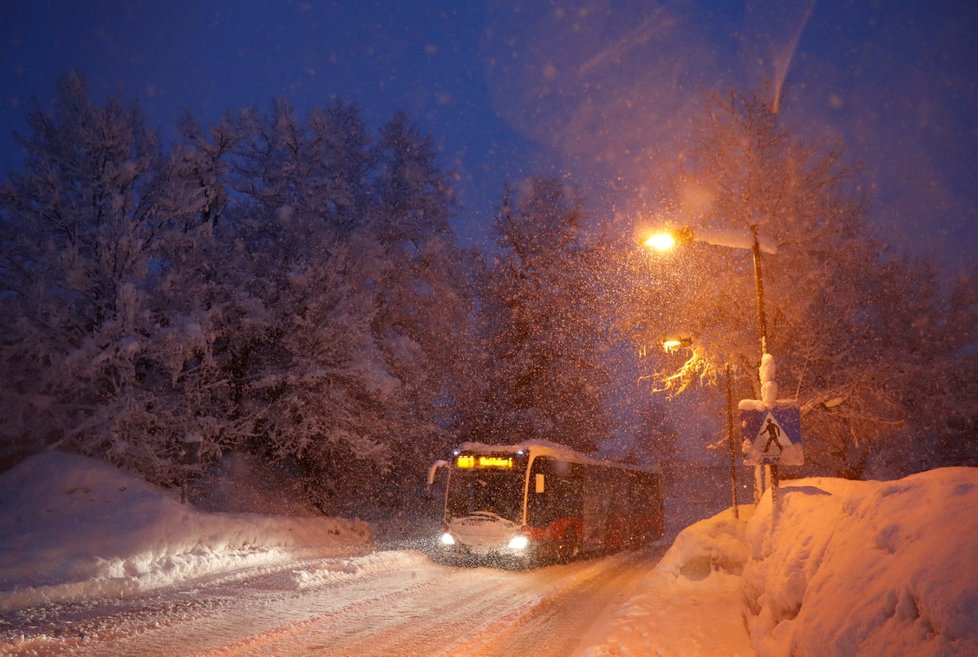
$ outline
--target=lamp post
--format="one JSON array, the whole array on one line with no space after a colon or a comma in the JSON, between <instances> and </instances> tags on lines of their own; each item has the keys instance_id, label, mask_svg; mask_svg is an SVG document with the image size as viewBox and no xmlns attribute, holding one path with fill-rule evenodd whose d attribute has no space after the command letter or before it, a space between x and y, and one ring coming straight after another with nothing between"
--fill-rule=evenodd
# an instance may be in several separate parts
<instances>
[{"instance_id":1,"label":"lamp post","mask_svg":"<svg viewBox=\"0 0 978 657\"><path fill-rule=\"evenodd\" d=\"M759 336L762 362L767 353L767 332L762 273L762 253L777 254L776 244L759 236L757 224L752 224L748 232L732 230L695 230L687 227L658 232L644 241L645 245L659 251L668 251L676 246L697 241L724 247L747 249L752 252ZM778 466L773 464L769 466L769 481L775 497L778 484ZM728 431L732 442L732 412L728 398ZM759 471L756 471L755 494L760 480ZM727 375L728 397L730 393L729 365ZM736 493L735 473L734 475L734 497Z\"/></svg>"},{"instance_id":2,"label":"lamp post","mask_svg":"<svg viewBox=\"0 0 978 657\"><path fill-rule=\"evenodd\" d=\"M756 295L761 351L762 356L767 353L767 332L763 293L763 282L761 268L761 251L756 224L750 227L752 235L752 245L751 247L753 259Z\"/></svg>"}]
</instances>

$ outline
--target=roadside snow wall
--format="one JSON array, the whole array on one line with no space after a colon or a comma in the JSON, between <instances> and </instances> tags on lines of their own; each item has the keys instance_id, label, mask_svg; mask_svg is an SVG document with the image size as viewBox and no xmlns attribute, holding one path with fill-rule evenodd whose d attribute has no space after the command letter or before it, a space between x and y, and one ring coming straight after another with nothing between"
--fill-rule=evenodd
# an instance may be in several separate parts
<instances>
[{"instance_id":1,"label":"roadside snow wall","mask_svg":"<svg viewBox=\"0 0 978 657\"><path fill-rule=\"evenodd\" d=\"M180 503L173 494L92 458L56 452L34 455L0 476L0 611L51 602L127 595L206 575L287 563L298 555L315 556L357 554L367 550L371 541L368 527L362 523L338 518L273 516L254 513L206 513Z\"/></svg>"},{"instance_id":2,"label":"roadside snow wall","mask_svg":"<svg viewBox=\"0 0 978 657\"><path fill-rule=\"evenodd\" d=\"M777 517L772 516L771 496L767 493L747 527L746 538L749 555L743 569L744 612L754 647L759 657L891 657L898 654L919 657L973 657L978 654L978 468L943 468L891 482L856 482L830 478L813 478L786 482L781 486Z\"/></svg>"}]
</instances>

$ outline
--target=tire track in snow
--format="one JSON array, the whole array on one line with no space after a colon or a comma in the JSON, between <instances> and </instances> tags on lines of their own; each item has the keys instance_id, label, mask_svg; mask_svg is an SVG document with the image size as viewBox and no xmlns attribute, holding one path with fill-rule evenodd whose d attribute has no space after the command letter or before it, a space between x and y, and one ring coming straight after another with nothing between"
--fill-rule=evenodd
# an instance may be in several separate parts
<instances>
[{"instance_id":1,"label":"tire track in snow","mask_svg":"<svg viewBox=\"0 0 978 657\"><path fill-rule=\"evenodd\" d=\"M437 657L452 657L462 655L469 657L506 657L531 651L534 657L567 657L586 634L586 630L631 593L641 578L635 575L640 570L644 575L646 564L651 568L648 552L625 553L593 561L588 568L569 577L523 613L515 612L495 624L486 625L479 633L465 641L447 646Z\"/></svg>"},{"instance_id":2,"label":"tire track in snow","mask_svg":"<svg viewBox=\"0 0 978 657\"><path fill-rule=\"evenodd\" d=\"M286 564L239 570L219 576L190 582L180 588L172 587L134 598L66 603L24 610L25 619L11 619L9 625L20 629L19 634L3 632L0 638L0 654L7 655L157 655L188 654L227 639L252 633L261 627L262 616L268 617L271 611L292 605L302 611L296 600L326 596L336 590L336 605L348 598L353 603L367 601L371 581L386 579L391 572L428 565L427 559L419 553L371 553L363 557L304 559ZM265 618L274 623L278 618Z\"/></svg>"},{"instance_id":3,"label":"tire track in snow","mask_svg":"<svg viewBox=\"0 0 978 657\"><path fill-rule=\"evenodd\" d=\"M325 657L444 657L510 655L531 651L533 655L566 657L608 606L624 599L651 564L648 553L633 553L526 571L509 571L486 568L453 568L431 565L442 570L426 586L402 590L402 595L374 600L353 610L360 615L326 615L255 636L234 646L232 650L208 652L205 657L297 656L318 655Z\"/></svg>"},{"instance_id":4,"label":"tire track in snow","mask_svg":"<svg viewBox=\"0 0 978 657\"><path fill-rule=\"evenodd\" d=\"M307 559L264 573L239 573L148 599L89 606L89 613L53 608L45 627L60 629L61 637L41 632L28 637L10 652L15 655L196 655L200 657L295 656L346 657L488 657L526 653L539 657L566 657L607 609L628 594L636 581L652 567L658 555L646 550L520 571L452 566L433 562L419 552L382 552L351 559ZM87 629L81 635L68 628L73 612Z\"/></svg>"},{"instance_id":5,"label":"tire track in snow","mask_svg":"<svg viewBox=\"0 0 978 657\"><path fill-rule=\"evenodd\" d=\"M446 566L434 566L441 571L420 584L391 591L388 595L364 600L345 609L285 625L251 637L231 646L205 653L198 653L198 657L241 657L253 655L327 655L334 657L381 655L391 654L400 657L426 657L444 641L440 631L454 632L454 625L470 618L473 613L487 613L496 614L508 611L512 607L510 573L483 570L474 578L472 570L455 570Z\"/></svg>"}]
</instances>

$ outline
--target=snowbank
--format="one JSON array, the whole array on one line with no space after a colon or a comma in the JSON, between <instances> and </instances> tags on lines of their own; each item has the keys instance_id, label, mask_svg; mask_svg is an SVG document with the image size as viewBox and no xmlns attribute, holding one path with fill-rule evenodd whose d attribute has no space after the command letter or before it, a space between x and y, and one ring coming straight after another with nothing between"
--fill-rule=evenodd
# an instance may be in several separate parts
<instances>
[{"instance_id":1,"label":"snowbank","mask_svg":"<svg viewBox=\"0 0 978 657\"><path fill-rule=\"evenodd\" d=\"M657 566L657 570L677 578L681 576L692 580L703 579L716 572L740 575L749 553L745 540L747 521L755 511L753 505L741 505L738 509L738 518L734 518L732 511L728 509L712 517L695 523L681 532Z\"/></svg>"},{"instance_id":2,"label":"snowbank","mask_svg":"<svg viewBox=\"0 0 978 657\"><path fill-rule=\"evenodd\" d=\"M740 520L735 519L729 509L713 517L697 522L681 532L656 567L640 586L641 593L626 601L617 612L589 635L575 657L646 657L652 655L694 657L752 657L754 653L739 610L741 603L741 571L749 553L744 539L747 529L746 521L754 507L740 506Z\"/></svg>"},{"instance_id":3,"label":"snowbank","mask_svg":"<svg viewBox=\"0 0 978 657\"><path fill-rule=\"evenodd\" d=\"M828 478L802 479L783 485L777 518L773 518L770 496L764 498L747 530L750 555L743 572L745 612L755 648L760 657L828 657L913 655L919 657L975 657L978 648L978 468L947 468L920 473L895 482L857 482Z\"/></svg>"},{"instance_id":4,"label":"snowbank","mask_svg":"<svg viewBox=\"0 0 978 657\"><path fill-rule=\"evenodd\" d=\"M735 521L729 509L684 529L635 596L590 635L583 657L636 657L647 655L798 657L976 657L978 646L978 468L944 468L914 475L895 482L856 482L831 478L809 478L782 483L776 519L768 493L747 522L751 507L742 507L741 521Z\"/></svg>"},{"instance_id":5,"label":"snowbank","mask_svg":"<svg viewBox=\"0 0 978 657\"><path fill-rule=\"evenodd\" d=\"M205 513L178 502L171 494L97 460L52 451L29 458L0 477L0 609L16 608L45 602L130 594L213 573L279 563L300 554L360 553L370 542L369 530L363 523L319 517L296 518L248 513L226 514Z\"/></svg>"}]
</instances>

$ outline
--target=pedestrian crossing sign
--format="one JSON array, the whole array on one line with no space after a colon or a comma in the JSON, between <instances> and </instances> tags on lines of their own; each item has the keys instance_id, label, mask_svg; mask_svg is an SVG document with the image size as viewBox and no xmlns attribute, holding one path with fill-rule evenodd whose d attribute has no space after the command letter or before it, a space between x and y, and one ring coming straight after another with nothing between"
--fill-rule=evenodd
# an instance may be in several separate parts
<instances>
[{"instance_id":1,"label":"pedestrian crossing sign","mask_svg":"<svg viewBox=\"0 0 978 657\"><path fill-rule=\"evenodd\" d=\"M802 465L804 461L800 424L800 411L796 406L760 411L753 410L741 412L745 457L745 465Z\"/></svg>"}]
</instances>

